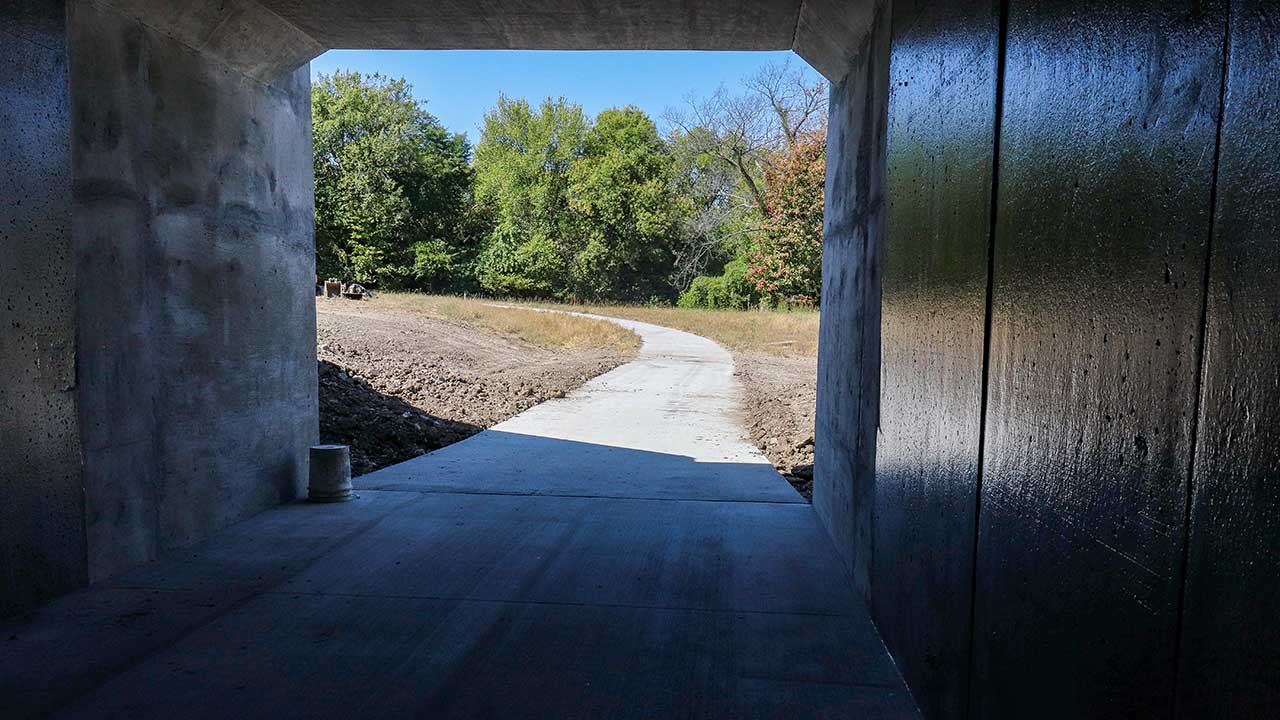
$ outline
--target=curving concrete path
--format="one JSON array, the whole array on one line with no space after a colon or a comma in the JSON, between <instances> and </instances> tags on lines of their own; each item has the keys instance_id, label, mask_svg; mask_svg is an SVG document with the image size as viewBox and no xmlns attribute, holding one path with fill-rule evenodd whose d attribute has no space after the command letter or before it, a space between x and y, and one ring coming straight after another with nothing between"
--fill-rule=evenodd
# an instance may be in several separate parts
<instances>
[{"instance_id":1,"label":"curving concrete path","mask_svg":"<svg viewBox=\"0 0 1280 720\"><path fill-rule=\"evenodd\" d=\"M704 337L656 325L581 313L563 313L612 322L635 332L644 344L635 359L584 384L564 398L545 402L461 443L358 479L358 486L373 489L453 491L575 496L805 503L749 439L740 419L741 393L730 352ZM559 312L518 308L533 312Z\"/></svg>"},{"instance_id":2,"label":"curving concrete path","mask_svg":"<svg viewBox=\"0 0 1280 720\"><path fill-rule=\"evenodd\" d=\"M914 706L814 513L743 436L731 357L713 342L679 331L619 319L645 340L640 356L560 400L545 403L462 443L357 479L358 500L340 505L294 504L268 511L170 559L149 565L49 605L32 617L0 628L0 716L129 717L736 718L915 717Z\"/></svg>"}]
</instances>

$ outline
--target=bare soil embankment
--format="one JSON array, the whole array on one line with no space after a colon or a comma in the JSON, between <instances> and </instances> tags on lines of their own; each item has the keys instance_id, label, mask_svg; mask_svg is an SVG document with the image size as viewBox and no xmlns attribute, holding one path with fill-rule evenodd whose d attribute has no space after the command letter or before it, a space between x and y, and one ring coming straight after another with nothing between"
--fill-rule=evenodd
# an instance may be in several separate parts
<instances>
[{"instance_id":1,"label":"bare soil embankment","mask_svg":"<svg viewBox=\"0 0 1280 720\"><path fill-rule=\"evenodd\" d=\"M738 376L745 391L745 423L753 441L805 499L812 499L816 397L817 360L813 357L785 357L741 350L733 352Z\"/></svg>"},{"instance_id":2,"label":"bare soil embankment","mask_svg":"<svg viewBox=\"0 0 1280 720\"><path fill-rule=\"evenodd\" d=\"M560 396L632 358L638 345L607 332L599 347L585 347L566 332L552 333L546 343L569 342L562 347L540 345L521 339L519 327L505 333L430 315L431 309L416 306L402 298L379 298L369 301L317 298L317 347L322 441L350 445L354 474L360 474L403 461L463 439L546 400ZM518 315L535 315L526 311L510 310ZM534 328L543 338L548 328ZM454 305L444 311L458 313ZM597 328L585 328L587 336Z\"/></svg>"}]
</instances>

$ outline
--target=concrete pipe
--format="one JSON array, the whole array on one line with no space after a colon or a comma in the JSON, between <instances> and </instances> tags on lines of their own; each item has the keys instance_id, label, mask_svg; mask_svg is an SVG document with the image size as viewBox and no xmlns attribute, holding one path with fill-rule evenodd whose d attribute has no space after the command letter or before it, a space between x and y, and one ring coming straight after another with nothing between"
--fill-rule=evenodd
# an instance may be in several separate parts
<instances>
[{"instance_id":1,"label":"concrete pipe","mask_svg":"<svg viewBox=\"0 0 1280 720\"><path fill-rule=\"evenodd\" d=\"M313 502L340 502L353 499L349 450L347 445L313 445L310 450L309 493L308 499Z\"/></svg>"}]
</instances>

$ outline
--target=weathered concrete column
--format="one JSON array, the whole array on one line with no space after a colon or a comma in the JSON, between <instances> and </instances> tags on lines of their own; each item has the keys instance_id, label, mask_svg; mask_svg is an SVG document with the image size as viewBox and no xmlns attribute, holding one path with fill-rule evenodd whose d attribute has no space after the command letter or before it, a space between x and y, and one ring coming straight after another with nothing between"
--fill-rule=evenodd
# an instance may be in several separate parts
<instances>
[{"instance_id":1,"label":"weathered concrete column","mask_svg":"<svg viewBox=\"0 0 1280 720\"><path fill-rule=\"evenodd\" d=\"M849 35L824 45L815 38L813 47L847 48L842 54L828 49L808 53L799 44L796 50L831 77L840 62L848 62L848 72L831 86L824 227L822 310L815 445L814 507L827 528L862 594L869 593L876 434L879 405L880 327L880 262L884 223L884 187L890 39L890 2L884 0L871 4L805 4L809 26ZM823 37L812 32L805 37Z\"/></svg>"}]
</instances>

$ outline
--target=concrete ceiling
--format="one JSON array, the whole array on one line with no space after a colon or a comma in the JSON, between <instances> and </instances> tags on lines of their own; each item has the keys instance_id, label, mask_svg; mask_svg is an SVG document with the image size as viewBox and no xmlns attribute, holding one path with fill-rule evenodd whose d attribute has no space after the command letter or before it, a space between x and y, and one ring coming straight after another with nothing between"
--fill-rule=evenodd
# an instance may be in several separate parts
<instances>
[{"instance_id":1,"label":"concrete ceiling","mask_svg":"<svg viewBox=\"0 0 1280 720\"><path fill-rule=\"evenodd\" d=\"M214 56L253 77L270 82L331 48L398 49L592 49L793 50L831 80L841 81L881 0L360 0L193 0L176 4L167 0L94 0L120 10L198 50Z\"/></svg>"},{"instance_id":2,"label":"concrete ceiling","mask_svg":"<svg viewBox=\"0 0 1280 720\"><path fill-rule=\"evenodd\" d=\"M258 0L262 5L330 48L461 49L619 49L780 50L791 49L801 1L795 0L367 0Z\"/></svg>"}]
</instances>

